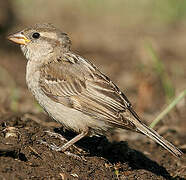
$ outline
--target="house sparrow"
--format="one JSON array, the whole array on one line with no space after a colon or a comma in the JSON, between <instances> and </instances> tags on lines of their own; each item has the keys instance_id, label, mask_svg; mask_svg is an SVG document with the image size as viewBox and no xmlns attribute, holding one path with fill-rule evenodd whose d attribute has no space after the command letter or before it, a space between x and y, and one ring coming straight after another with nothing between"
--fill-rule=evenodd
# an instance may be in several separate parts
<instances>
[{"instance_id":1,"label":"house sparrow","mask_svg":"<svg viewBox=\"0 0 186 180\"><path fill-rule=\"evenodd\" d=\"M69 147L82 138L86 136L99 135L103 135L108 136L120 132L125 129L144 134L158 143L174 155L178 157L182 155L182 152L162 137L156 132L142 123L140 119L133 109L128 99L110 79L102 73L89 61L71 51L71 42L67 34L59 30L51 24L46 23L44 24L37 24L33 26L16 33L9 36L8 39L20 45L23 53L28 61L26 71L26 81L29 89L43 108L53 119L62 124L66 128L80 133L57 150L65 152Z\"/></svg>"}]
</instances>

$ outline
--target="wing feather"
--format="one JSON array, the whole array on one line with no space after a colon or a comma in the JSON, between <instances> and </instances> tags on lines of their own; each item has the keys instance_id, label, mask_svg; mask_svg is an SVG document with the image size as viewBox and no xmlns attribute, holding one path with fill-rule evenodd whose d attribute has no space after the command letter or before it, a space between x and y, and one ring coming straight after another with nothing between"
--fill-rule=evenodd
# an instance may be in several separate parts
<instances>
[{"instance_id":1,"label":"wing feather","mask_svg":"<svg viewBox=\"0 0 186 180\"><path fill-rule=\"evenodd\" d=\"M136 126L129 120L125 118L122 114L127 111L127 106L128 100L123 97L121 93L117 87L105 76L99 71L91 64L87 61L78 56L73 55L70 59L68 54L63 62L63 59L59 62L55 60L47 64L43 65L40 72L41 73L40 80L40 85L43 91L47 96L51 98L57 102L78 110L95 118L101 120L103 120L113 125L128 129L136 130ZM72 58L76 58L76 59L72 61ZM69 63L66 62L69 60Z\"/></svg>"}]
</instances>

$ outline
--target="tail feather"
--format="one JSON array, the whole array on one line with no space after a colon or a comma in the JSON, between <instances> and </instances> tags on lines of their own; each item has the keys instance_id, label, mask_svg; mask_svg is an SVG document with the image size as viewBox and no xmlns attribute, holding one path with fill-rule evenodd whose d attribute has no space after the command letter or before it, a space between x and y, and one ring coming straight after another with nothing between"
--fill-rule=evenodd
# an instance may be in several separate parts
<instances>
[{"instance_id":1,"label":"tail feather","mask_svg":"<svg viewBox=\"0 0 186 180\"><path fill-rule=\"evenodd\" d=\"M142 133L155 141L171 153L175 156L178 157L180 157L183 153L176 147L162 137L155 131L144 124L140 122L139 121L136 125L138 131L140 131Z\"/></svg>"},{"instance_id":2,"label":"tail feather","mask_svg":"<svg viewBox=\"0 0 186 180\"><path fill-rule=\"evenodd\" d=\"M159 144L164 148L174 155L174 156L179 157L183 154L181 150L180 150L172 144L166 140L155 131L151 128L150 128L141 122L139 117L136 113L132 108L131 106L129 109L129 110L131 114L132 114L134 119L133 118L133 123L134 123L137 129L137 131L141 132L143 134L152 139Z\"/></svg>"}]
</instances>

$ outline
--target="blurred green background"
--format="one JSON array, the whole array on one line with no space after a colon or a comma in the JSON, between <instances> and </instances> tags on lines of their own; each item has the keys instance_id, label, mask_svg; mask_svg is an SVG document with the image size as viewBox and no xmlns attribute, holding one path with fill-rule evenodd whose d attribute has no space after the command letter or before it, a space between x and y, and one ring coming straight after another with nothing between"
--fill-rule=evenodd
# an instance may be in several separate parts
<instances>
[{"instance_id":1,"label":"blurred green background","mask_svg":"<svg viewBox=\"0 0 186 180\"><path fill-rule=\"evenodd\" d=\"M25 82L25 71L26 61L18 47L14 44L7 41L6 36L10 33L20 30L30 25L40 22L49 22L55 25L70 36L73 44L72 49L77 53L90 60L113 80L120 88L128 96L135 108L141 116L150 123L163 108L175 98L186 86L186 49L186 1L180 0L143 0L139 1L129 0L83 0L53 0L1 0L0 3L0 98L0 113L3 114L10 111L21 112L32 112L37 113L41 111L36 104L27 89ZM178 116L172 113L172 118L167 118L164 123L183 123ZM185 106L185 102L183 99L177 106L177 110L186 116L184 112Z\"/></svg>"}]
</instances>

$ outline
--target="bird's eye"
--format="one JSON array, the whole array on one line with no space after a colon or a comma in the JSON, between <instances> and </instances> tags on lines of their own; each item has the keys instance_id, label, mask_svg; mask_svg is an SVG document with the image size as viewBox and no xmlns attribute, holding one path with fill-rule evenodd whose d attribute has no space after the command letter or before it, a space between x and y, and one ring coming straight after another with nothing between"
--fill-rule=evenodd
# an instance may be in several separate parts
<instances>
[{"instance_id":1,"label":"bird's eye","mask_svg":"<svg viewBox=\"0 0 186 180\"><path fill-rule=\"evenodd\" d=\"M40 34L36 32L35 33L34 32L32 36L34 39L38 39L40 36Z\"/></svg>"}]
</instances>

